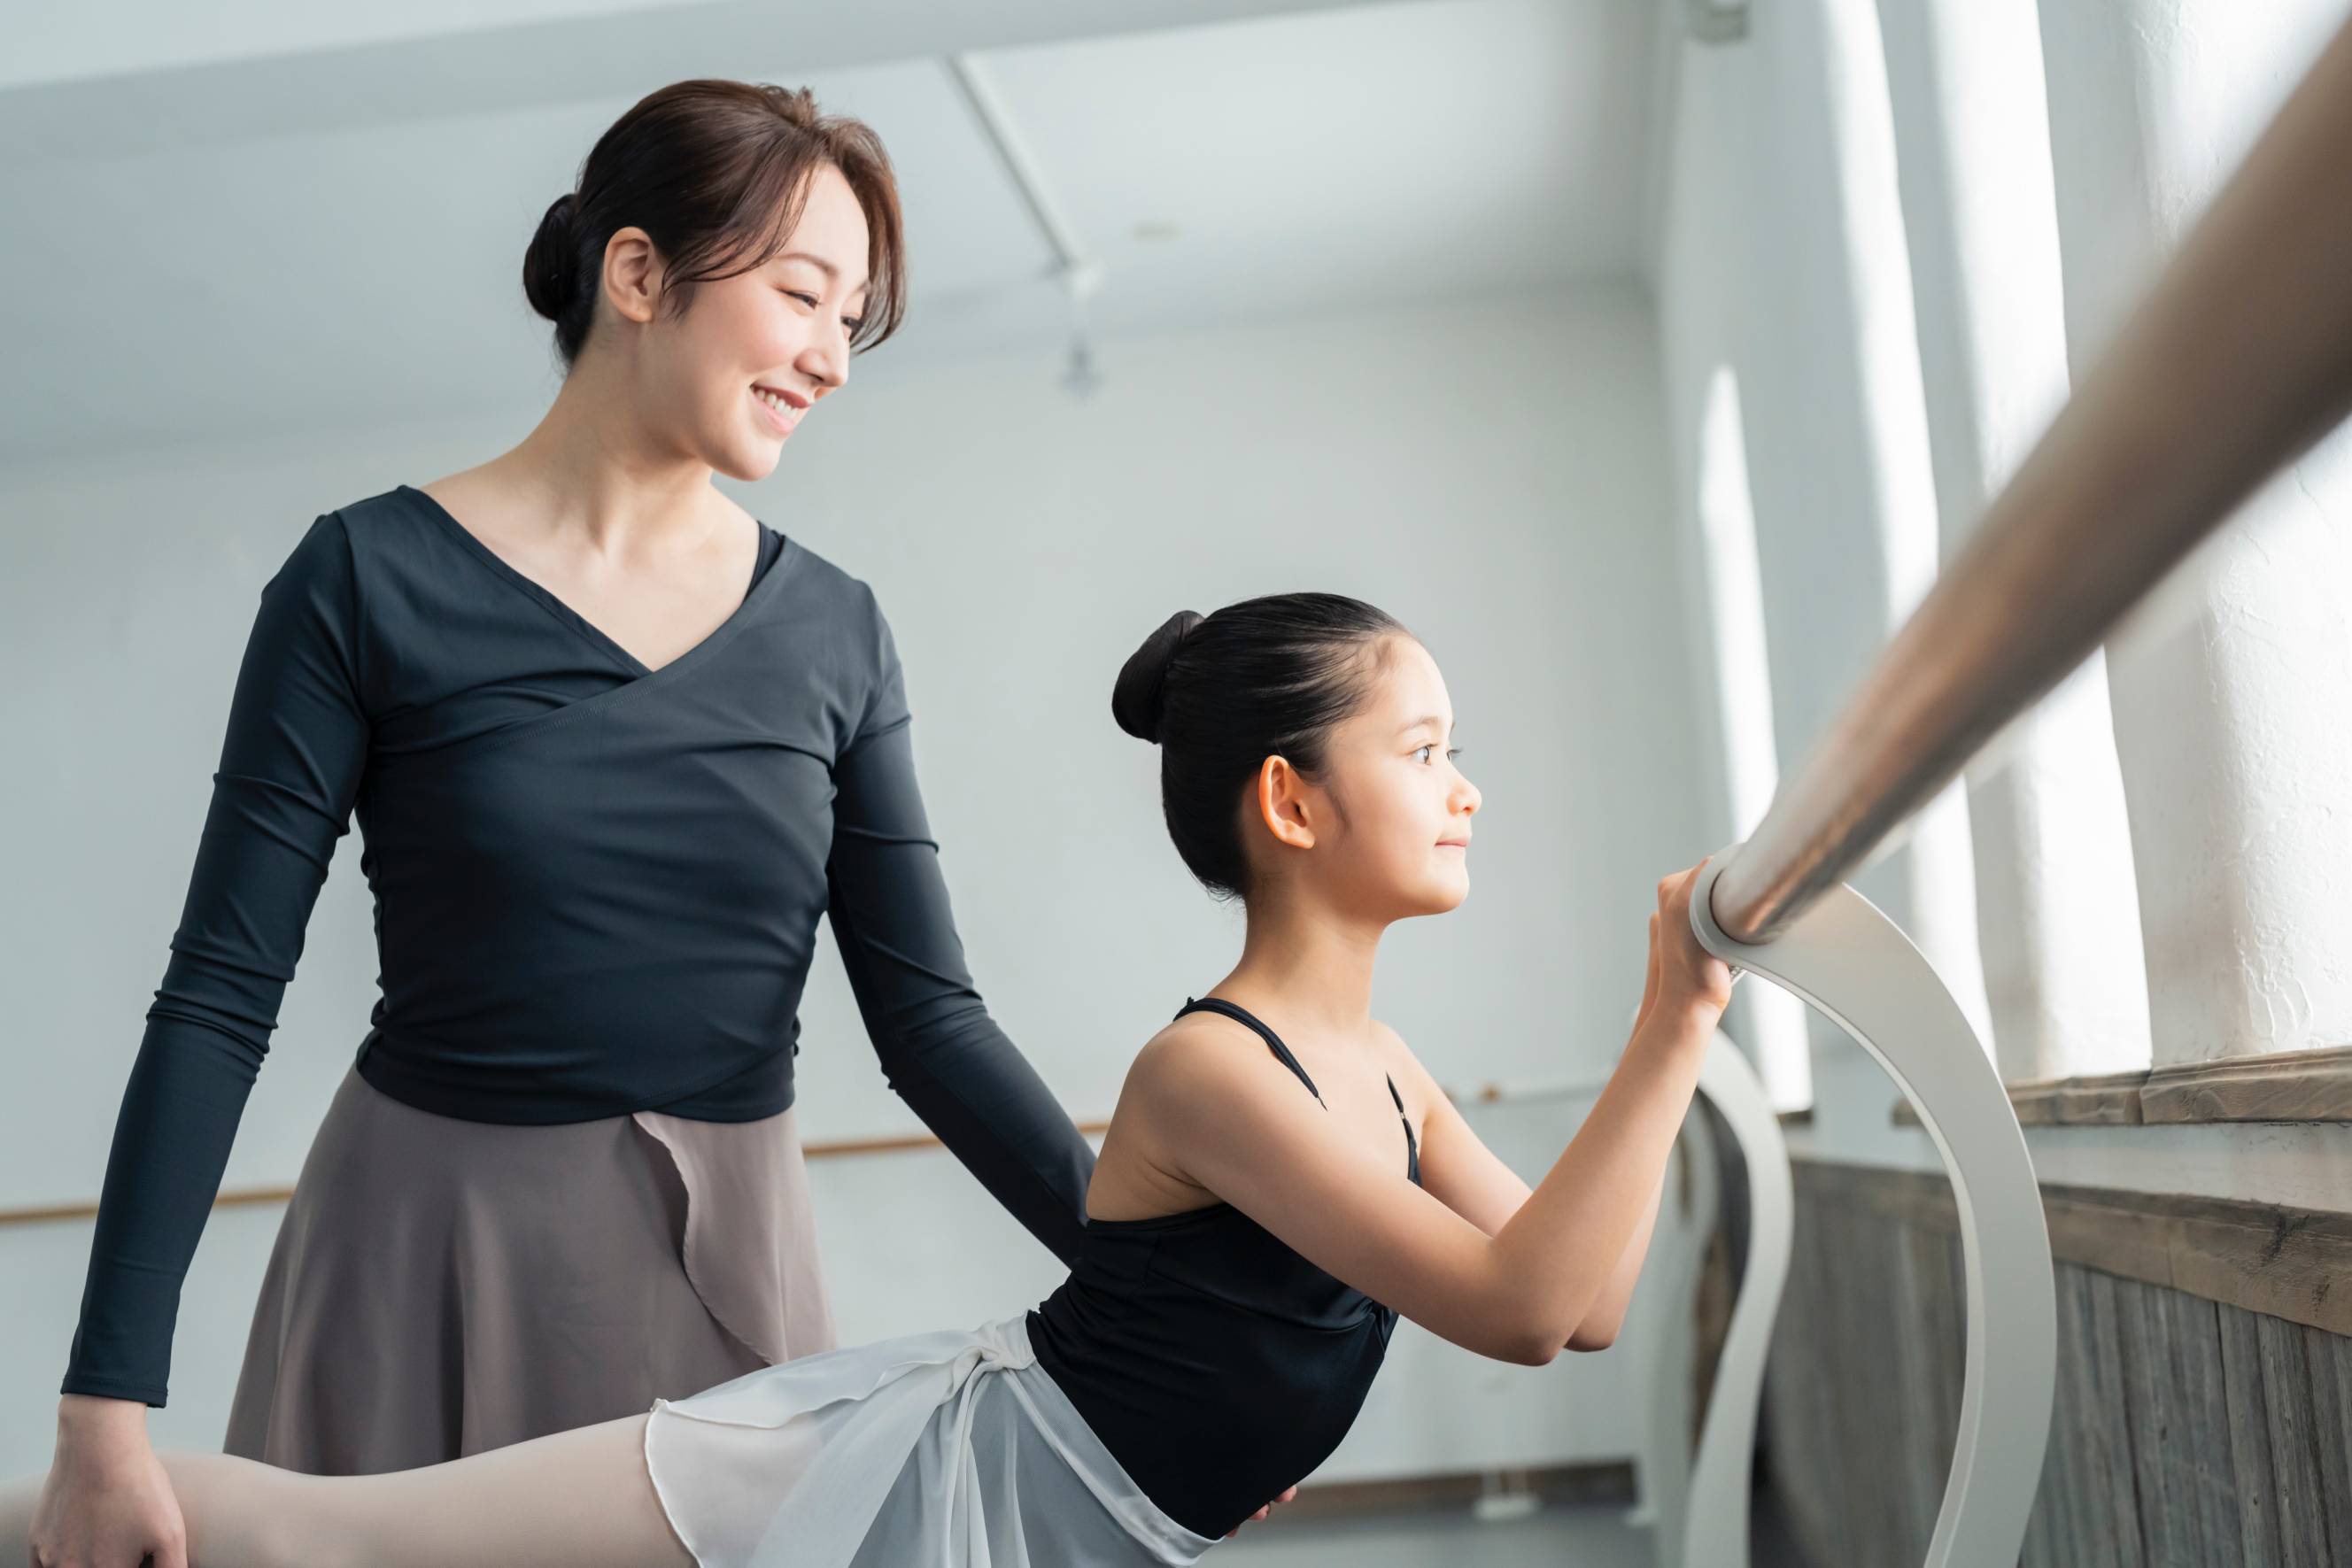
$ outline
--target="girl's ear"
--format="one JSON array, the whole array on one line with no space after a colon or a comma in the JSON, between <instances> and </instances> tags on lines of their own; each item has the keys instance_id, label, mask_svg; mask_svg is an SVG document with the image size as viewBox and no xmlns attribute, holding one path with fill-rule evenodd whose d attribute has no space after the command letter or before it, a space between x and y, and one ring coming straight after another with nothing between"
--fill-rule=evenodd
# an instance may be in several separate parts
<instances>
[{"instance_id":1,"label":"girl's ear","mask_svg":"<svg viewBox=\"0 0 2352 1568\"><path fill-rule=\"evenodd\" d=\"M1316 833L1307 819L1307 784L1286 760L1277 754L1269 757L1262 763L1255 783L1258 812L1264 823L1278 842L1301 849L1313 847Z\"/></svg>"}]
</instances>

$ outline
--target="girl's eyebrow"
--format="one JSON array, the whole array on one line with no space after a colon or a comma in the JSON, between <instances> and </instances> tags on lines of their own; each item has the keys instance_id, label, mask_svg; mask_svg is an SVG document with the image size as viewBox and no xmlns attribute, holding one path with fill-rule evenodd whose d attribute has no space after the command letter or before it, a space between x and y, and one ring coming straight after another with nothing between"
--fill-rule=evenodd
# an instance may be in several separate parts
<instances>
[{"instance_id":1,"label":"girl's eyebrow","mask_svg":"<svg viewBox=\"0 0 2352 1568\"><path fill-rule=\"evenodd\" d=\"M1400 737L1423 726L1433 726L1441 723L1440 716L1429 715L1415 719L1403 726L1397 733ZM1445 727L1449 733L1453 727L1449 726Z\"/></svg>"}]
</instances>

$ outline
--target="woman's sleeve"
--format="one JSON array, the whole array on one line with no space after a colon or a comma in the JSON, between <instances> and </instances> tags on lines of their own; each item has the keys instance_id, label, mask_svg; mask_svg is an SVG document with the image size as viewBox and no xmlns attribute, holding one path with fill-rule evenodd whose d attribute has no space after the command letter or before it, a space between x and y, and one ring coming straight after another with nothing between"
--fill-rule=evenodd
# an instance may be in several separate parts
<instances>
[{"instance_id":1,"label":"woman's sleeve","mask_svg":"<svg viewBox=\"0 0 2352 1568\"><path fill-rule=\"evenodd\" d=\"M836 762L834 839L828 865L828 916L866 1029L892 1087L1005 1208L1065 1263L1075 1261L1095 1153L1034 1069L992 1019L967 970L939 856L918 789L901 671L889 629L877 607L867 622L879 676L855 736Z\"/></svg>"},{"instance_id":2,"label":"woman's sleeve","mask_svg":"<svg viewBox=\"0 0 2352 1568\"><path fill-rule=\"evenodd\" d=\"M355 573L342 518L320 516L264 588L236 684L219 765L181 917L118 1114L98 1210L83 1300L61 1392L135 1399L163 1406L181 1287L212 1203L337 841L345 832L368 751L369 723L360 696Z\"/></svg>"}]
</instances>

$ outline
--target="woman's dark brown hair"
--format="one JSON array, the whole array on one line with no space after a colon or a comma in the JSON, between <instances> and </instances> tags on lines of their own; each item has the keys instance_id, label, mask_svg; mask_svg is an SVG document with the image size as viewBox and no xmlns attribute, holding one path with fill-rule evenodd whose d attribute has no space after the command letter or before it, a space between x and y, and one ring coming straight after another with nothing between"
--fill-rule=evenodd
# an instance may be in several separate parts
<instances>
[{"instance_id":1,"label":"woman's dark brown hair","mask_svg":"<svg viewBox=\"0 0 2352 1568\"><path fill-rule=\"evenodd\" d=\"M590 334L605 246L615 231L632 225L644 229L666 265L661 311L673 319L688 308L697 284L752 271L783 248L804 206L811 174L828 163L840 171L862 207L869 231L867 307L852 339L853 351L878 345L896 329L905 310L903 233L895 178L878 136L860 120L821 115L809 89L716 78L695 78L670 84L638 101L599 138L582 166L577 187L549 205L525 255L522 283L532 308L555 323L556 346L569 370Z\"/></svg>"}]
</instances>

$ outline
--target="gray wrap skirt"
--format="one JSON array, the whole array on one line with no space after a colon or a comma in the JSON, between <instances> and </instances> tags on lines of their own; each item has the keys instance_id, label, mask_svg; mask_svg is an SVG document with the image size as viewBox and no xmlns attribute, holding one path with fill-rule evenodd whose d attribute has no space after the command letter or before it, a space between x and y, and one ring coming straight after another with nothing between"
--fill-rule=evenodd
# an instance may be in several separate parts
<instances>
[{"instance_id":1,"label":"gray wrap skirt","mask_svg":"<svg viewBox=\"0 0 2352 1568\"><path fill-rule=\"evenodd\" d=\"M224 1442L225 1452L311 1474L370 1474L413 1468L647 1410L657 1399L679 1400L760 1368L836 1347L793 1110L748 1123L702 1122L648 1111L551 1126L479 1123L423 1112L377 1090L350 1069L310 1145L266 1269Z\"/></svg>"}]
</instances>

